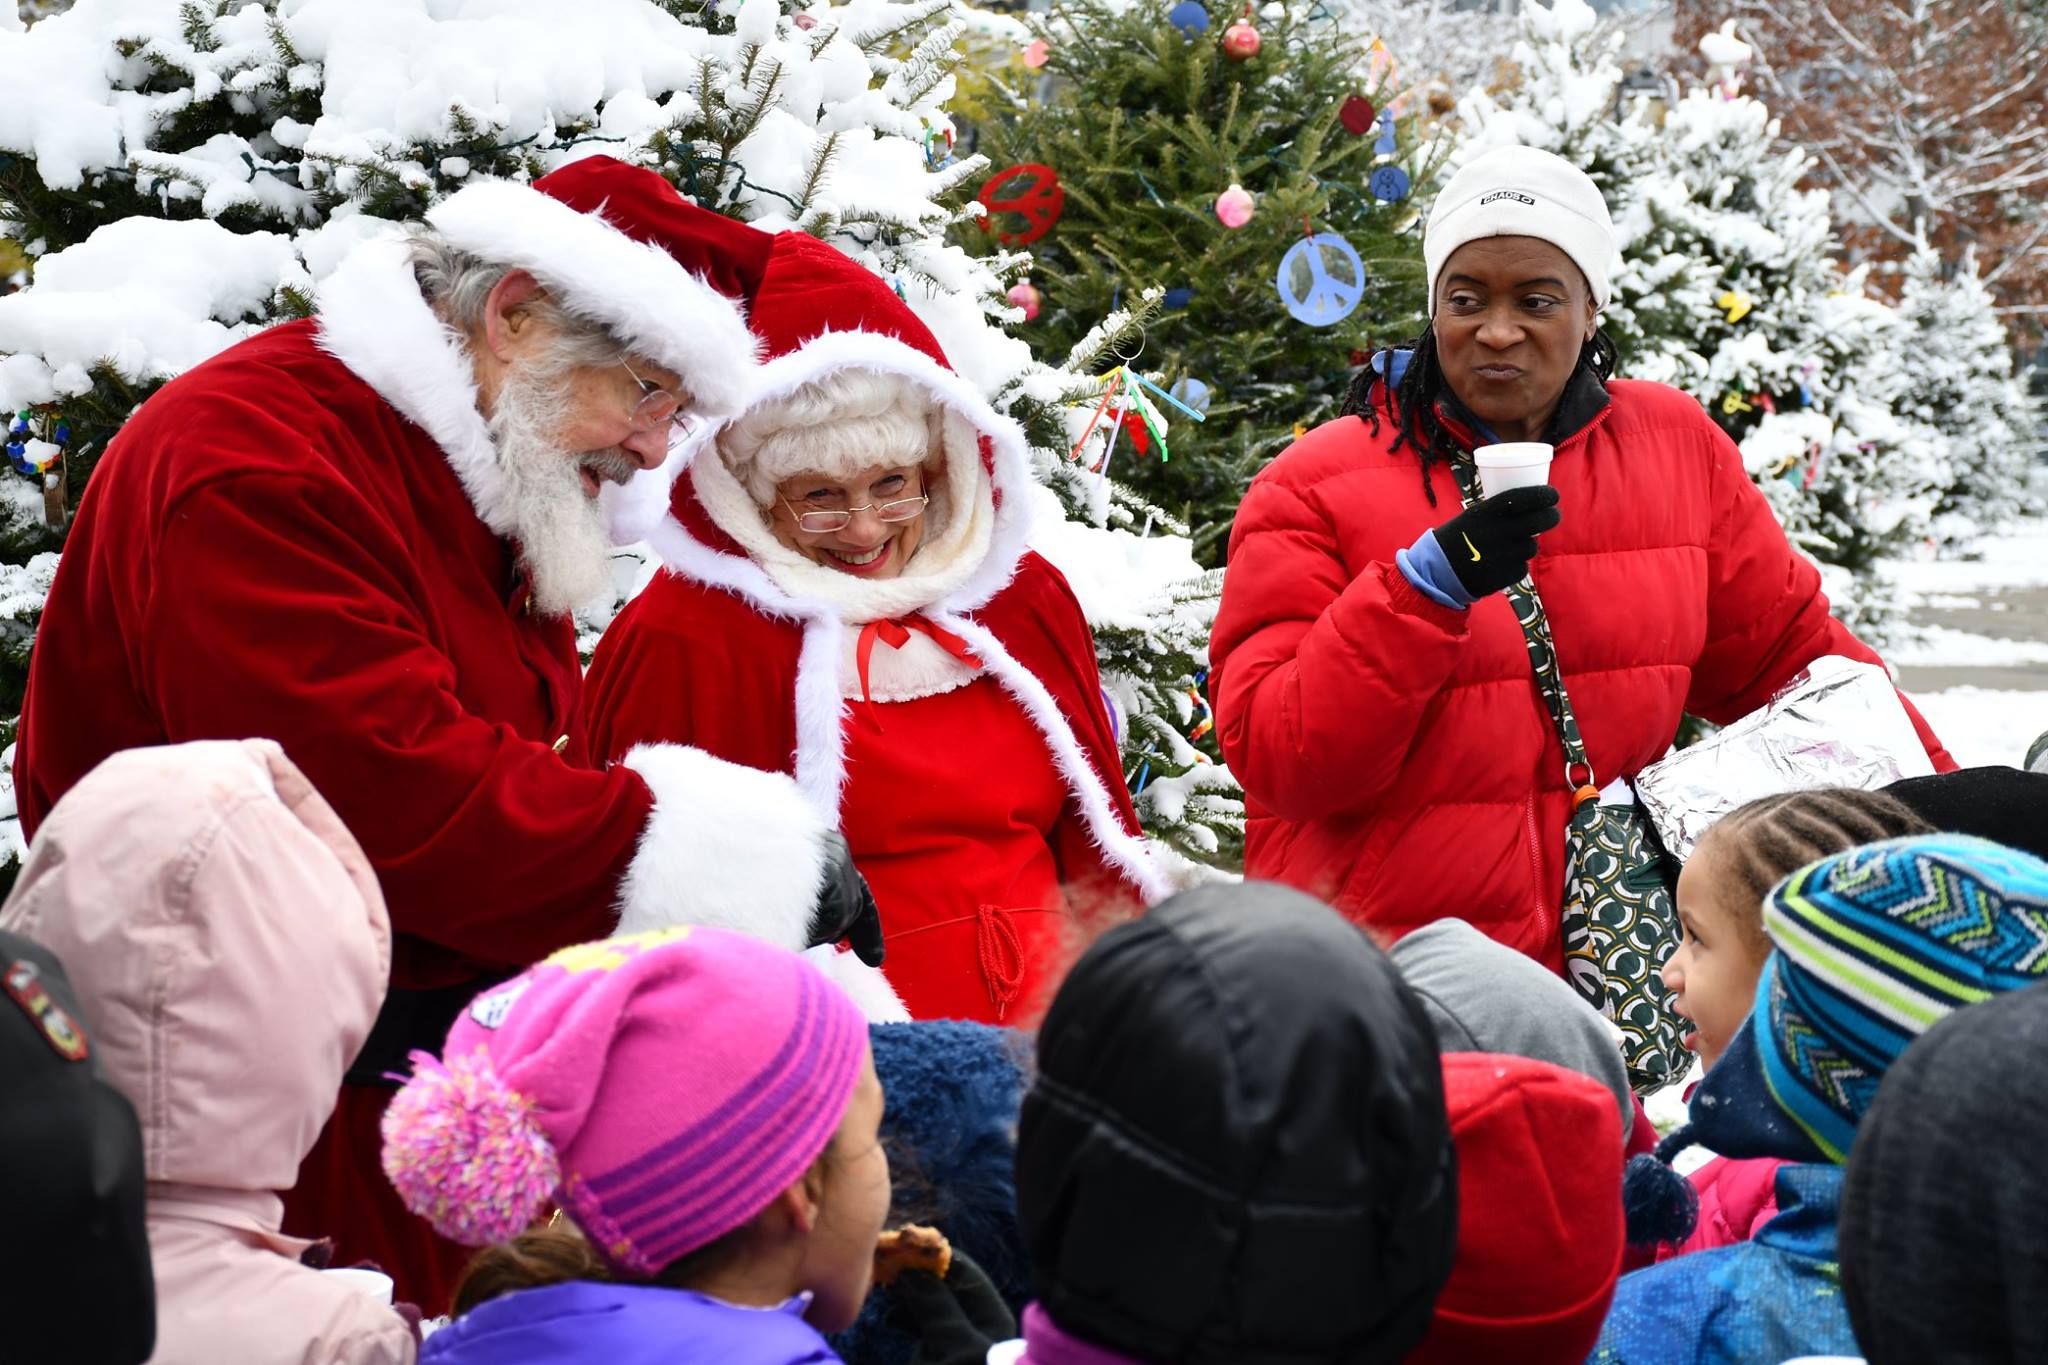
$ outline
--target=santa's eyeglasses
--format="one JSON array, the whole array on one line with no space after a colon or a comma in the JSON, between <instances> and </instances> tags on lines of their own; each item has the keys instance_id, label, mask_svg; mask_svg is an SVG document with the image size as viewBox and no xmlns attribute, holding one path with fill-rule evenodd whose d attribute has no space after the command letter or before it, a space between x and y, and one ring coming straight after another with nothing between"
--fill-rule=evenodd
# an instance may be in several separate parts
<instances>
[{"instance_id":1,"label":"santa's eyeglasses","mask_svg":"<svg viewBox=\"0 0 2048 1365\"><path fill-rule=\"evenodd\" d=\"M630 418L632 429L637 432L653 431L668 423L686 434L695 424L694 414L687 412L683 401L676 393L638 375L622 356L618 362L640 388L641 397L633 409Z\"/></svg>"}]
</instances>

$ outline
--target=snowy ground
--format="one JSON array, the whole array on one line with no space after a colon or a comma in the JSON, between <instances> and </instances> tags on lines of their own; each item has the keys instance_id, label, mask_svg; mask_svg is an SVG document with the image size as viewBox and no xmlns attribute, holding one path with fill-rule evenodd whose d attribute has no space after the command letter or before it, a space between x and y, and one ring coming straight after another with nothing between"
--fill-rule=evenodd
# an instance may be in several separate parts
<instances>
[{"instance_id":1,"label":"snowy ground","mask_svg":"<svg viewBox=\"0 0 2048 1365\"><path fill-rule=\"evenodd\" d=\"M2006 534L1985 538L1975 560L1892 564L1888 572L1903 594L1916 637L1889 650L1903 685L1962 765L2020 764L2032 739L2048 731L2048 521L2025 524Z\"/></svg>"}]
</instances>

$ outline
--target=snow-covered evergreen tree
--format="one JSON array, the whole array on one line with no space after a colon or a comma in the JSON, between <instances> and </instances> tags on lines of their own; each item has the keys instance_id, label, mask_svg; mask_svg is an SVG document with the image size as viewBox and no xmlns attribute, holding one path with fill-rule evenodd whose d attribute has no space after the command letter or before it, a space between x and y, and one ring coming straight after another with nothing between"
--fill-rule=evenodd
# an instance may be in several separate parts
<instances>
[{"instance_id":1,"label":"snow-covered evergreen tree","mask_svg":"<svg viewBox=\"0 0 2048 1365\"><path fill-rule=\"evenodd\" d=\"M975 258L944 240L985 161L950 156L954 130L945 110L964 12L950 0L578 0L89 0L0 40L0 216L36 264L31 287L0 302L0 409L25 412L31 439L67 438L59 468L74 506L98 450L155 386L260 327L308 311L316 284L352 246L478 176L529 178L598 150L656 168L696 201L770 230L796 228L822 237L889 280L941 341L956 368L1028 429L1061 507L1085 520L1049 529L1046 550L1073 577L1102 633L1105 675L1123 706L1129 774L1163 784L1145 805L1150 830L1184 854L1228 862L1243 822L1228 774L1186 743L1216 587L1170 533L1138 543L1147 510L1064 467L1100 393L1101 356L1139 320L1129 309L1109 318L1055 368L1004 330L1017 316L1002 296L1022 257ZM0 704L11 715L60 533L44 523L41 489L22 482L0 501ZM647 577L643 558L623 557L620 600ZM588 635L608 620L616 600L583 620Z\"/></svg>"},{"instance_id":2,"label":"snow-covered evergreen tree","mask_svg":"<svg viewBox=\"0 0 2048 1365\"><path fill-rule=\"evenodd\" d=\"M1906 261L1898 310L1914 337L1905 357L1905 410L1943 437L1954 476L1937 509L1934 530L1943 543L1963 547L1972 536L2042 508L2048 440L2042 408L2015 373L2009 337L1995 312L1995 301L1982 281L1973 252L1952 265L1930 246L1923 246Z\"/></svg>"}]
</instances>

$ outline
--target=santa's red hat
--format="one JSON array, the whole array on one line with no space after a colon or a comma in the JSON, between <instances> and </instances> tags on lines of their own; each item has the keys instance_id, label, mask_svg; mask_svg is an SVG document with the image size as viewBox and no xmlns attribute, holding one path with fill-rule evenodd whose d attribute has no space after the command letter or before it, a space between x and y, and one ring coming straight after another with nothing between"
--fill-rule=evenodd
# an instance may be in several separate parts
<instances>
[{"instance_id":1,"label":"santa's red hat","mask_svg":"<svg viewBox=\"0 0 2048 1365\"><path fill-rule=\"evenodd\" d=\"M1450 1053L1442 1058L1445 1100L1459 1163L1459 1239L1453 1272L1437 1300L1430 1332L1409 1365L1490 1360L1563 1365L1583 1361L1597 1340L1615 1289L1624 1251L1621 1193L1622 1145L1619 1114L1611 1091L1586 1075L1533 1059L1482 1053Z\"/></svg>"},{"instance_id":2,"label":"santa's red hat","mask_svg":"<svg viewBox=\"0 0 2048 1365\"><path fill-rule=\"evenodd\" d=\"M468 185L426 212L427 221L453 246L488 261L522 268L533 275L568 313L603 326L638 354L677 372L701 412L720 417L740 410L748 393L757 345L738 302L760 288L775 239L768 234L687 202L659 174L600 155L578 160L527 185L497 179Z\"/></svg>"}]
</instances>

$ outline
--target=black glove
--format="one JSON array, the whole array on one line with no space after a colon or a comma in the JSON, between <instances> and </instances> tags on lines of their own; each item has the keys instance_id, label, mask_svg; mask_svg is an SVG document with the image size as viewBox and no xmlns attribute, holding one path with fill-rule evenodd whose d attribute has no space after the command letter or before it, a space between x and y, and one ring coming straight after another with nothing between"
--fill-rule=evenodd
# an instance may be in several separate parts
<instances>
[{"instance_id":1,"label":"black glove","mask_svg":"<svg viewBox=\"0 0 2048 1365\"><path fill-rule=\"evenodd\" d=\"M951 1264L943 1281L927 1271L904 1270L887 1291L893 1303L885 1322L919 1340L909 1365L984 1365L990 1346L1018 1336L1017 1320L984 1271L956 1247L952 1251Z\"/></svg>"},{"instance_id":2,"label":"black glove","mask_svg":"<svg viewBox=\"0 0 2048 1365\"><path fill-rule=\"evenodd\" d=\"M1499 591L1522 579L1538 549L1536 537L1560 524L1557 489L1546 484L1512 489L1475 503L1433 532L1461 585L1475 600Z\"/></svg>"},{"instance_id":3,"label":"black glove","mask_svg":"<svg viewBox=\"0 0 2048 1365\"><path fill-rule=\"evenodd\" d=\"M878 911L867 883L855 867L845 839L837 831L827 835L824 875L810 929L809 946L834 943L845 937L860 960L872 967L882 966L885 951Z\"/></svg>"}]
</instances>

